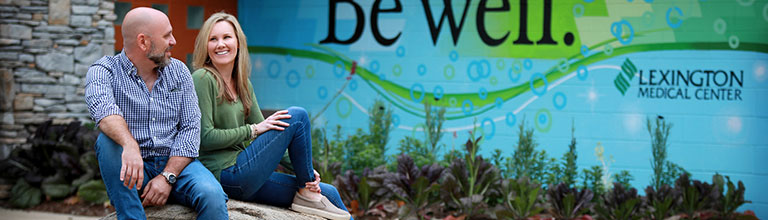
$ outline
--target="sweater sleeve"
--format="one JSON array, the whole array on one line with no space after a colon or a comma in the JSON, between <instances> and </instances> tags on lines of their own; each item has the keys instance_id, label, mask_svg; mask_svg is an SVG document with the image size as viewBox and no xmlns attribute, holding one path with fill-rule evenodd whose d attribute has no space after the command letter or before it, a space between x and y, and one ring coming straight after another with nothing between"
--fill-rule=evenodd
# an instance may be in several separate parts
<instances>
[{"instance_id":1,"label":"sweater sleeve","mask_svg":"<svg viewBox=\"0 0 768 220\"><path fill-rule=\"evenodd\" d=\"M217 102L216 98L218 90L215 79L207 70L199 69L193 75L193 79L201 113L201 132L200 136L201 140L200 145L201 151L212 151L230 148L237 148L238 144L250 139L251 130L249 126L245 125L233 128L225 129L216 128L214 124L214 117L217 113Z\"/></svg>"},{"instance_id":2,"label":"sweater sleeve","mask_svg":"<svg viewBox=\"0 0 768 220\"><path fill-rule=\"evenodd\" d=\"M251 110L249 115L246 120L246 123L251 124L256 124L261 122L265 120L265 118L260 110L257 99L255 93L256 92L252 92L252 101ZM255 91L250 81L248 84L251 90L251 91Z\"/></svg>"}]
</instances>

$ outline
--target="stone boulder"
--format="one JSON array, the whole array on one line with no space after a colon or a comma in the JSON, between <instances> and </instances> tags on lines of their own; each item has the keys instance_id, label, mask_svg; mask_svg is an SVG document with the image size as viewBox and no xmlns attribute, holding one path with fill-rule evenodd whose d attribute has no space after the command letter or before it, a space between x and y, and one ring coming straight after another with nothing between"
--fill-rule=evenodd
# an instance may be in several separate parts
<instances>
[{"instance_id":1,"label":"stone boulder","mask_svg":"<svg viewBox=\"0 0 768 220\"><path fill-rule=\"evenodd\" d=\"M295 220L323 220L324 218L317 216L300 213L287 209L260 204L250 203L234 200L229 200L227 204L230 219L237 220L255 219L264 220L282 220L286 219ZM145 212L148 219L167 220L196 219L196 211L190 208L180 205L174 204L170 204L160 207L154 207L146 208ZM112 220L117 219L116 213L112 213L101 219L102 220Z\"/></svg>"}]
</instances>

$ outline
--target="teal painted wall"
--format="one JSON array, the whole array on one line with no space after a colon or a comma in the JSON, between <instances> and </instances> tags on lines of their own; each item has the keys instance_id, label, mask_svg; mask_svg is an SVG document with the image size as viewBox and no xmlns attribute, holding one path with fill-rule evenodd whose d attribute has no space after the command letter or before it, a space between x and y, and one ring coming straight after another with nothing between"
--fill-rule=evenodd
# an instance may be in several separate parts
<instances>
[{"instance_id":1,"label":"teal painted wall","mask_svg":"<svg viewBox=\"0 0 768 220\"><path fill-rule=\"evenodd\" d=\"M330 1L305 0L253 1L240 0L238 14L247 36L253 63L252 80L262 108L277 109L298 105L315 114L327 103L332 105L317 119L331 128L339 123L349 135L355 128L367 128L367 110L376 98L384 100L394 108L395 126L389 141L390 154L395 153L398 141L409 134L422 138L423 108L421 103L425 101L447 108L446 134L442 141L448 149L462 147L475 120L486 140L481 148L486 156L496 147L511 155L517 142L517 127L523 120L535 129L539 148L558 158L567 150L573 124L578 142L579 168L602 164L594 152L598 143L602 144L609 173L628 169L634 177L633 185L642 189L649 184L651 176L651 144L645 121L661 115L673 125L669 141L668 158L693 173L694 178L710 181L715 171L743 181L747 188L747 199L754 201L743 208L755 210L759 218L768 218L768 136L768 97L768 0L608 1L555 1L548 10L543 1L529 1L527 17L520 17L521 1L509 1L509 10L482 13L479 1L429 1L426 8L421 1L400 1L400 12L373 14L374 0L336 3L335 20L329 20ZM455 24L445 20L439 31L431 32L427 12L438 22L446 5L452 8ZM394 39L391 44L376 40L371 17L377 17L379 33L384 39ZM396 1L384 0L379 9L396 9ZM521 19L527 24L526 35L531 43L521 40ZM461 24L464 7L468 11L454 39L450 29ZM329 100L348 81L348 85L338 99ZM490 0L485 7L501 7L503 2ZM352 61L357 64L356 74L348 78ZM635 66L624 73L622 65ZM336 42L328 41L329 35L335 36ZM331 23L335 26L335 32L329 32ZM359 21L363 28L355 30ZM546 10L551 13L547 23Z\"/></svg>"}]
</instances>

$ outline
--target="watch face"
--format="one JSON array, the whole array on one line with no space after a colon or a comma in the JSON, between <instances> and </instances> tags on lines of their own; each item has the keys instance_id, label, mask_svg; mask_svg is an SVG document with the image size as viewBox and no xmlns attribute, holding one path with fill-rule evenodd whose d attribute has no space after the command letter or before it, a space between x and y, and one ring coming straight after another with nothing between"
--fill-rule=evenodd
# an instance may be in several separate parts
<instances>
[{"instance_id":1,"label":"watch face","mask_svg":"<svg viewBox=\"0 0 768 220\"><path fill-rule=\"evenodd\" d=\"M168 177L168 181L170 184L174 184L176 181L176 176L174 175L169 175Z\"/></svg>"}]
</instances>

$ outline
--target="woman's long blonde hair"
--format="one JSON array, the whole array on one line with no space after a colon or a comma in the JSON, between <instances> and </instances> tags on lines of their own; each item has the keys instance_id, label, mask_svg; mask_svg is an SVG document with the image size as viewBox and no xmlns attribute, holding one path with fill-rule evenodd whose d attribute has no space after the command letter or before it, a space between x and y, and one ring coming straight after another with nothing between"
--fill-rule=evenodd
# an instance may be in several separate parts
<instances>
[{"instance_id":1,"label":"woman's long blonde hair","mask_svg":"<svg viewBox=\"0 0 768 220\"><path fill-rule=\"evenodd\" d=\"M235 17L229 14L223 12L219 12L212 15L207 19L200 30L195 42L195 47L193 57L193 68L197 69L202 68L211 73L216 81L218 86L217 98L220 98L222 102L226 99L229 103L235 101L235 97L239 97L243 106L245 115L248 116L250 113L252 102L252 92L248 86L250 74L251 66L247 47L246 38L239 23ZM220 73L213 65L207 51L208 43L208 38L214 25L221 21L226 21L233 25L238 42L238 51L236 56L232 75L236 96L228 91Z\"/></svg>"}]
</instances>

